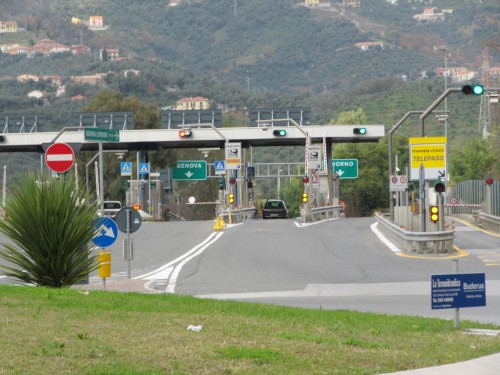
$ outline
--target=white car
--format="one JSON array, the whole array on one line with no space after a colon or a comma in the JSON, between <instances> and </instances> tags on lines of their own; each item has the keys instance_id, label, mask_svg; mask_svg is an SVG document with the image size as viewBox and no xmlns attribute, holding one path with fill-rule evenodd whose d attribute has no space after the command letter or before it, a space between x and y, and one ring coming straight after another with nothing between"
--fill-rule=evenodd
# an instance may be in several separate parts
<instances>
[{"instance_id":1,"label":"white car","mask_svg":"<svg viewBox=\"0 0 500 375\"><path fill-rule=\"evenodd\" d=\"M104 217L109 217L114 218L117 213L122 209L122 205L120 201L104 201L103 206L104 209L103 214Z\"/></svg>"}]
</instances>

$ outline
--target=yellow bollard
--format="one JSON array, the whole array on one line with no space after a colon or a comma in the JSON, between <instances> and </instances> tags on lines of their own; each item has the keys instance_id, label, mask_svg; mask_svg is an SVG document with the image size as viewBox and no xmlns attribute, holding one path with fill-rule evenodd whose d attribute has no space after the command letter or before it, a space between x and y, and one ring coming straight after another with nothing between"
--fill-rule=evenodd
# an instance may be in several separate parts
<instances>
[{"instance_id":1,"label":"yellow bollard","mask_svg":"<svg viewBox=\"0 0 500 375\"><path fill-rule=\"evenodd\" d=\"M108 251L99 251L98 254L98 276L102 278L110 277L111 275L111 253Z\"/></svg>"},{"instance_id":2,"label":"yellow bollard","mask_svg":"<svg viewBox=\"0 0 500 375\"><path fill-rule=\"evenodd\" d=\"M225 228L225 223L223 218L222 217L218 217L216 220L216 222L213 229L216 230L221 230Z\"/></svg>"}]
</instances>

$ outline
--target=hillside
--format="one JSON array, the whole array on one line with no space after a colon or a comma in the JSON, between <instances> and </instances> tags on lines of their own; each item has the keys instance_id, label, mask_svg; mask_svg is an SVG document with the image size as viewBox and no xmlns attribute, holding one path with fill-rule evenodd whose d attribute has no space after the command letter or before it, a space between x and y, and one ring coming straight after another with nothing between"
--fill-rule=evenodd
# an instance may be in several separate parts
<instances>
[{"instance_id":1,"label":"hillside","mask_svg":"<svg viewBox=\"0 0 500 375\"><path fill-rule=\"evenodd\" d=\"M312 121L317 124L334 123L342 112L363 109L369 124L385 124L387 131L407 112L426 109L444 90L444 78L435 74L435 69L444 66L446 52L448 66L463 67L480 75L484 47L488 45L492 64L500 59L497 43L500 26L500 6L495 0L484 0L479 4L471 0L434 0L432 5L438 11L453 8L442 21L418 22L413 17L431 5L420 1L399 1L395 6L384 0L362 0L360 8L342 8L339 1L317 9L300 6L296 0L184 0L173 8L168 0L149 0L145 2L129 0L5 0L0 3L0 16L18 22L20 30L15 36L0 33L0 45L15 43L41 48L40 44L45 38L67 47L67 52L26 54L0 54L0 113L37 113L45 117L47 130L59 129L68 125L73 113L90 108L94 111L121 111L123 103L113 101L98 103L93 101L97 94L112 92L129 99L127 110L138 107L137 99L147 104L149 109L175 106L176 100L186 96L208 97L212 108L224 108L223 126L245 126L249 125L248 108L309 106L312 110ZM433 115L427 119L427 135L449 134L451 148L460 148L467 139L478 137L479 98L451 95L448 101L449 117L447 130ZM254 151L254 162L297 161L303 157L303 148L278 148L270 152ZM0 155L0 162L5 165L39 165L39 155ZM52 78L17 83L16 77L22 74L58 76L65 89L63 95ZM418 117L408 119L397 135L418 136ZM141 118L141 128L157 127L159 116L153 115ZM122 199L121 183L106 187L109 197ZM91 48L88 54L72 54L68 48L81 43ZM500 114L497 105L492 109L493 133L497 133ZM95 29L88 28L92 16L102 16L104 25ZM258 187L262 196L267 196L272 184ZM44 93L40 100L27 95L35 89ZM97 83L73 79L98 75ZM162 154L162 167L176 156ZM108 51L118 52L116 60L108 58ZM71 24L72 17L80 18L81 24ZM9 167L9 176L19 171Z\"/></svg>"},{"instance_id":2,"label":"hillside","mask_svg":"<svg viewBox=\"0 0 500 375\"><path fill-rule=\"evenodd\" d=\"M205 1L184 1L172 8L166 0L151 0L144 2L121 0L96 1L92 0L54 1L25 0L7 2L0 6L1 14L9 14L22 25L26 22L30 40L33 44L38 38L48 37L70 46L81 41L93 48L118 48L122 57L157 59L185 67L199 77L275 93L286 91L317 93L325 93L342 91L367 80L388 76L406 76L414 80L424 71L430 74L443 63L442 53L434 51L436 46L448 46L454 63L479 69L482 45L497 37L500 23L499 6L485 0L480 8L473 1L434 1L433 6L453 6L453 13L442 22L418 22L411 18L428 4L401 1L396 7L383 0L363 0L360 8L343 8L334 2L330 7L315 9L297 6L297 0L259 0L248 2L229 0ZM82 25L71 25L70 21L73 16L86 21L92 15L101 15L108 30L92 32ZM367 41L381 41L383 48L363 52L353 44ZM6 71L15 74L23 73L11 66ZM44 74L53 74L57 72L47 67Z\"/></svg>"}]
</instances>

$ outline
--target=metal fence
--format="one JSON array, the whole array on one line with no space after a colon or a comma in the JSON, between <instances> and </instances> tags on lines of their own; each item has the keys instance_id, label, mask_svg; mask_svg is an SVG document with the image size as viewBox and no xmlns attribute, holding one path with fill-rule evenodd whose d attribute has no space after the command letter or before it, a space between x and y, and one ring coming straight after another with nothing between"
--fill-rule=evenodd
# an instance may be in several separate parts
<instances>
[{"instance_id":1,"label":"metal fence","mask_svg":"<svg viewBox=\"0 0 500 375\"><path fill-rule=\"evenodd\" d=\"M467 180L459 183L451 187L448 192L449 202L446 206L449 214L459 214L463 213L467 214L471 214L475 211L480 210L494 216L500 216L500 182L497 181L487 187L485 180Z\"/></svg>"}]
</instances>

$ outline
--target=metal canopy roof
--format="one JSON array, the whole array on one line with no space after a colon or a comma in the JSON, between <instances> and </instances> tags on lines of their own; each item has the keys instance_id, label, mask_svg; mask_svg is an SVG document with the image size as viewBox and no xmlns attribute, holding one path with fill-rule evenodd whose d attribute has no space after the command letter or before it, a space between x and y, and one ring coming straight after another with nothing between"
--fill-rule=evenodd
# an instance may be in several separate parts
<instances>
[{"instance_id":1,"label":"metal canopy roof","mask_svg":"<svg viewBox=\"0 0 500 375\"><path fill-rule=\"evenodd\" d=\"M274 126L220 128L203 127L195 125L189 126L192 134L190 138L180 138L178 129L154 129L132 130L119 130L119 142L103 142L103 150L143 150L165 148L189 148L212 147L224 148L225 142L241 142L243 147L305 145L305 132L309 135L312 143L321 143L325 137L330 143L377 142L384 136L384 125L330 125L284 126L280 127ZM84 135L84 128L69 129L61 134L57 132L25 133L3 133L4 140L0 144L0 152L36 152L43 153L47 146L54 142L61 143L78 144L81 151L98 150L98 141L86 141ZM286 136L273 136L273 129L286 129ZM355 135L353 129L357 127L367 128L366 134Z\"/></svg>"}]
</instances>

